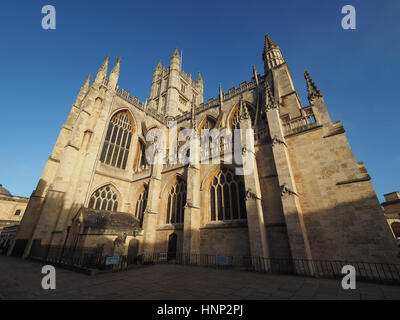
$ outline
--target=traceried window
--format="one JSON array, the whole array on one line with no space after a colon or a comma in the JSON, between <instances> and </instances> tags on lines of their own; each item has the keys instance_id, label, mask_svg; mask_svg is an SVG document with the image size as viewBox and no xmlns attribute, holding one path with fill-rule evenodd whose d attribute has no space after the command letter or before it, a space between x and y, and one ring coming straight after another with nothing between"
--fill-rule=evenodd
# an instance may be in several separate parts
<instances>
[{"instance_id":1,"label":"traceried window","mask_svg":"<svg viewBox=\"0 0 400 320\"><path fill-rule=\"evenodd\" d=\"M234 114L232 118L231 128L232 132L232 150L234 150L236 141L235 140L235 129L240 129L240 108L238 108ZM254 127L255 119L255 111L251 105L246 104L247 108L251 121L251 122ZM236 147L241 150L241 141L239 140L238 142L240 145Z\"/></svg>"},{"instance_id":2,"label":"traceried window","mask_svg":"<svg viewBox=\"0 0 400 320\"><path fill-rule=\"evenodd\" d=\"M200 135L203 140L203 131L201 130L210 130L210 131L215 128L216 122L211 118L207 117L202 123L199 129L200 131ZM209 136L208 140L203 141L202 147L204 145L209 147L206 149L202 149L202 160L206 159L212 155L213 144L213 140Z\"/></svg>"},{"instance_id":3,"label":"traceried window","mask_svg":"<svg viewBox=\"0 0 400 320\"><path fill-rule=\"evenodd\" d=\"M202 125L200 129L206 129L210 130L214 128L216 124L216 122L212 119L208 117L207 117L203 124Z\"/></svg>"},{"instance_id":4,"label":"traceried window","mask_svg":"<svg viewBox=\"0 0 400 320\"><path fill-rule=\"evenodd\" d=\"M130 117L127 111L121 111L112 117L111 121L110 121L100 159L101 162L118 168L126 169L126 166L131 142L133 129L132 122Z\"/></svg>"},{"instance_id":5,"label":"traceried window","mask_svg":"<svg viewBox=\"0 0 400 320\"><path fill-rule=\"evenodd\" d=\"M166 224L184 223L184 208L186 204L186 184L184 180L179 180L171 189L168 196L167 212L166 217Z\"/></svg>"},{"instance_id":6,"label":"traceried window","mask_svg":"<svg viewBox=\"0 0 400 320\"><path fill-rule=\"evenodd\" d=\"M144 226L143 225L143 223L144 213L146 208L148 195L148 188L146 187L145 189L140 195L137 201L136 206L135 212L135 216L140 222L140 227Z\"/></svg>"},{"instance_id":7,"label":"traceried window","mask_svg":"<svg viewBox=\"0 0 400 320\"><path fill-rule=\"evenodd\" d=\"M240 108L238 108L234 114L232 118L232 130L235 129L240 129ZM247 108L251 121L251 122L254 127L255 119L255 113L256 113L252 106L248 104L246 104Z\"/></svg>"},{"instance_id":8,"label":"traceried window","mask_svg":"<svg viewBox=\"0 0 400 320\"><path fill-rule=\"evenodd\" d=\"M215 176L210 191L210 205L211 221L227 221L241 219L246 219L247 217L245 201L245 190L243 177L235 175L233 171L225 167Z\"/></svg>"},{"instance_id":9,"label":"traceried window","mask_svg":"<svg viewBox=\"0 0 400 320\"><path fill-rule=\"evenodd\" d=\"M101 188L94 192L90 199L89 203L88 208L92 209L101 210L105 210L117 212L119 203L118 200L118 196L116 190L110 185L108 185Z\"/></svg>"}]
</instances>

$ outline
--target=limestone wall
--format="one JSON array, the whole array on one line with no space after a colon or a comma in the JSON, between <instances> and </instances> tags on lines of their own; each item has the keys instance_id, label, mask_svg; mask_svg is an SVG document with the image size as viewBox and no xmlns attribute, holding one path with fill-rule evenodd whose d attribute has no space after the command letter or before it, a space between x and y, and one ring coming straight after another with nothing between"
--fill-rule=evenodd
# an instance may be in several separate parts
<instances>
[{"instance_id":1,"label":"limestone wall","mask_svg":"<svg viewBox=\"0 0 400 320\"><path fill-rule=\"evenodd\" d=\"M326 137L323 129L319 128L305 133L291 136L286 138L291 164L295 179L299 199L303 213L313 259L367 261L388 262L392 263L396 261L396 252L395 243L390 233L382 211L366 170L364 166L356 162L344 133Z\"/></svg>"}]
</instances>

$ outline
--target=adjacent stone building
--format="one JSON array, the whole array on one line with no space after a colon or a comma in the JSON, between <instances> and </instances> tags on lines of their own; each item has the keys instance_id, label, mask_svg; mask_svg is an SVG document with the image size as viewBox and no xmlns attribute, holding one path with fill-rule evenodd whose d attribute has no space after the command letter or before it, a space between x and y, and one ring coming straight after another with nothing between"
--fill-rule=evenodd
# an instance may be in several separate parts
<instances>
[{"instance_id":1,"label":"adjacent stone building","mask_svg":"<svg viewBox=\"0 0 400 320\"><path fill-rule=\"evenodd\" d=\"M16 234L21 220L25 212L26 207L28 203L29 198L18 196L13 195L5 188L0 184L0 252L9 245L14 238Z\"/></svg>"},{"instance_id":2,"label":"adjacent stone building","mask_svg":"<svg viewBox=\"0 0 400 320\"><path fill-rule=\"evenodd\" d=\"M17 225L20 223L25 212L26 207L29 200L29 198L18 196L13 195L5 188L0 184L0 231L6 227Z\"/></svg>"},{"instance_id":3,"label":"adjacent stone building","mask_svg":"<svg viewBox=\"0 0 400 320\"><path fill-rule=\"evenodd\" d=\"M400 238L400 191L390 193L384 195L386 201L382 203L382 207L384 208L384 213L388 223L392 230L393 234L396 238Z\"/></svg>"},{"instance_id":4,"label":"adjacent stone building","mask_svg":"<svg viewBox=\"0 0 400 320\"><path fill-rule=\"evenodd\" d=\"M331 121L323 96L307 71L305 75L309 104L303 106L295 89L290 71L279 47L266 35L262 58L265 66L261 76L253 66L251 79L225 92L220 84L219 95L204 102L203 79L200 72L195 80L181 69L181 59L176 48L166 69L159 61L154 71L150 95L144 102L118 86L121 60L117 61L109 75L108 71L109 57L104 62L92 83L88 77L78 94L30 201L15 243L8 253L18 256L28 256L41 246L90 247L105 245L106 254L179 253L228 256L250 256L267 258L396 262L397 248L364 164L356 161L346 137L344 128L340 121ZM153 154L169 154L185 142L171 139L174 130L181 134L186 129L193 129L200 133L203 129L242 129L241 135L234 137L235 145L240 145L239 158L230 164L229 139L202 148L208 150L223 149L219 163L181 163L149 164L145 153L153 147L146 137L156 127L168 136L166 150L160 149ZM237 174L243 160L255 168L245 175ZM254 145L245 138L246 129L254 129ZM173 121L177 122L176 128L170 127ZM205 153L205 160L213 152Z\"/></svg>"}]
</instances>

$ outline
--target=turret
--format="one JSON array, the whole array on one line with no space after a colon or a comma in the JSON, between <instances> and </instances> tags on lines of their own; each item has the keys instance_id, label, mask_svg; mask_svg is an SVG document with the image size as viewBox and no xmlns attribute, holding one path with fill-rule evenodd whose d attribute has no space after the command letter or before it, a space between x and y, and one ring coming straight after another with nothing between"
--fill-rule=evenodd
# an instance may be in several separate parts
<instances>
[{"instance_id":1,"label":"turret","mask_svg":"<svg viewBox=\"0 0 400 320\"><path fill-rule=\"evenodd\" d=\"M162 64L161 60L160 60L155 68L153 72L153 76L152 83L151 87L150 100L152 100L156 98L158 94L158 82L161 76L163 71Z\"/></svg>"},{"instance_id":2,"label":"turret","mask_svg":"<svg viewBox=\"0 0 400 320\"><path fill-rule=\"evenodd\" d=\"M270 85L270 90L275 98L281 109L281 114L289 114L290 118L295 118L301 116L301 111L302 105L298 95L294 87L293 80L290 72L288 66L283 59L281 50L271 39L267 34L265 40L263 53L262 57L264 62L264 66L266 78Z\"/></svg>"},{"instance_id":3,"label":"turret","mask_svg":"<svg viewBox=\"0 0 400 320\"><path fill-rule=\"evenodd\" d=\"M167 90L166 99L164 102L161 98L161 103L159 103L159 112L163 111L162 112L168 116L176 116L179 112L178 107L179 109L179 92L181 85L181 75L180 77L181 69L181 61L179 53L176 47L171 58L171 63L169 69L169 75L167 85Z\"/></svg>"},{"instance_id":4,"label":"turret","mask_svg":"<svg viewBox=\"0 0 400 320\"><path fill-rule=\"evenodd\" d=\"M91 74L89 74L86 79L80 90L76 100L75 103L76 106L79 106L86 95L89 89L90 84Z\"/></svg>"},{"instance_id":5,"label":"turret","mask_svg":"<svg viewBox=\"0 0 400 320\"><path fill-rule=\"evenodd\" d=\"M199 72L195 82L194 83L196 88L200 91L201 95L203 95L204 88L204 84L203 79L200 72Z\"/></svg>"},{"instance_id":6,"label":"turret","mask_svg":"<svg viewBox=\"0 0 400 320\"><path fill-rule=\"evenodd\" d=\"M115 90L119 78L120 68L121 59L122 58L118 57L116 64L111 72L109 77L108 88L112 90Z\"/></svg>"},{"instance_id":7,"label":"turret","mask_svg":"<svg viewBox=\"0 0 400 320\"><path fill-rule=\"evenodd\" d=\"M262 57L264 62L264 67L266 75L271 69L272 69L284 63L284 59L283 59L281 50L272 40L269 36L270 35L266 35L265 38L265 43Z\"/></svg>"},{"instance_id":8,"label":"turret","mask_svg":"<svg viewBox=\"0 0 400 320\"><path fill-rule=\"evenodd\" d=\"M181 69L181 59L179 53L178 48L176 48L171 58L171 62L170 67L171 70L176 70L180 71Z\"/></svg>"},{"instance_id":9,"label":"turret","mask_svg":"<svg viewBox=\"0 0 400 320\"><path fill-rule=\"evenodd\" d=\"M109 56L107 55L103 64L98 71L96 77L94 81L94 84L100 85L104 84L104 82L107 76L108 70Z\"/></svg>"}]
</instances>

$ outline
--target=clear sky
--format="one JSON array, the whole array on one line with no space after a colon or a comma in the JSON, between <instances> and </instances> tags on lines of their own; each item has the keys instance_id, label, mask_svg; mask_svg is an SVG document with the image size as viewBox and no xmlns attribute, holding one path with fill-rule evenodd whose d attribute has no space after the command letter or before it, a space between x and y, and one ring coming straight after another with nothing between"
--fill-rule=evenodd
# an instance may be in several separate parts
<instances>
[{"instance_id":1,"label":"clear sky","mask_svg":"<svg viewBox=\"0 0 400 320\"><path fill-rule=\"evenodd\" d=\"M357 161L364 161L378 196L400 189L400 166L399 137L400 114L398 77L400 69L400 0L376 1L337 0L225 1L93 1L15 0L2 2L0 16L1 69L0 84L0 182L14 194L29 196L36 185L78 91L88 73L95 74L107 54L111 55L111 65L119 56L123 57L119 85L143 100L150 91L153 70L160 58L167 65L176 45L183 54L183 69L194 76L201 71L205 84L205 100L217 96L220 81L225 91L250 77L253 63L261 74L263 67L261 54L266 32L280 46L294 78L295 85L304 104L307 105L304 71L308 70L324 96L332 120L342 120ZM357 30L343 30L341 26L341 8L348 3L356 7L357 13ZM57 11L56 30L41 29L42 7L48 4L54 5Z\"/></svg>"}]
</instances>

